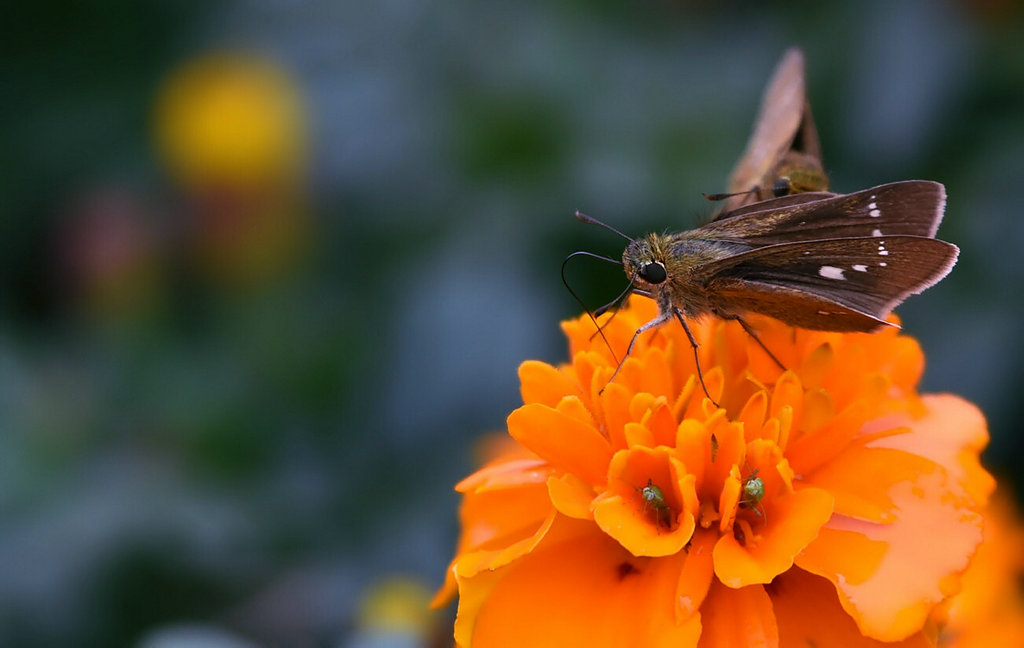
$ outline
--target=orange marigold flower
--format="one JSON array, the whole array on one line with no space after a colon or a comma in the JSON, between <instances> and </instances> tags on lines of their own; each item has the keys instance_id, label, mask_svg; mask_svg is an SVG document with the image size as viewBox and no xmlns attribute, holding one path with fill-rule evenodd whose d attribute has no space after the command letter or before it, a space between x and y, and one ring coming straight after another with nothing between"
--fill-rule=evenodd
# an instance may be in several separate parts
<instances>
[{"instance_id":1,"label":"orange marigold flower","mask_svg":"<svg viewBox=\"0 0 1024 648\"><path fill-rule=\"evenodd\" d=\"M508 416L508 431L523 450L493 460L460 483L462 535L445 584L434 599L438 606L459 593L455 638L459 646L693 646L708 647L779 646L931 646L937 631L933 609L954 593L981 537L980 507L993 485L977 458L988 439L984 420L977 408L952 395L919 396L915 389L924 364L917 342L892 328L875 334L843 334L795 329L772 319L750 316L763 341L789 370L783 372L737 323L708 318L693 325L710 400L696 379L693 353L681 327L666 325L642 336L613 383L608 381L618 363L586 317L564 323L573 362L560 368L529 360L519 368L524 405ZM628 308L602 321L610 345L621 355L637 327L655 316L654 302L636 297Z\"/></svg>"}]
</instances>

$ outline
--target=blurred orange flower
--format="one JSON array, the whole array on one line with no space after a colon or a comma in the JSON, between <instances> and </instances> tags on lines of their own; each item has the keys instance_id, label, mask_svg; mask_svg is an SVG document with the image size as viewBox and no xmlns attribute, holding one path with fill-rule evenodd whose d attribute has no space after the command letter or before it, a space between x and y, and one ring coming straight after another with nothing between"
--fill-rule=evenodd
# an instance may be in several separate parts
<instances>
[{"instance_id":1,"label":"blurred orange flower","mask_svg":"<svg viewBox=\"0 0 1024 648\"><path fill-rule=\"evenodd\" d=\"M963 577L963 589L951 602L948 612L948 619L940 635L939 645L945 648L986 648L994 646L1024 646L1024 526L1011 498L1004 493L997 493L985 513L984 528L984 539L970 567Z\"/></svg>"},{"instance_id":2,"label":"blurred orange flower","mask_svg":"<svg viewBox=\"0 0 1024 648\"><path fill-rule=\"evenodd\" d=\"M924 360L917 342L892 328L873 335L798 330L771 319L750 316L763 341L790 370L783 372L737 324L710 318L694 324L705 381L717 408L697 383L692 351L681 327L666 325L641 337L613 383L608 382L617 363L586 317L564 323L573 362L560 368L529 360L519 368L524 405L508 416L508 431L523 449L494 459L456 486L464 496L460 512L463 533L435 606L460 596L454 638L459 646L694 646L709 647L778 646L931 646L937 633L932 610L959 589L959 578L981 538L980 508L993 485L977 458L988 439L984 418L974 406L952 395L919 396L916 391ZM603 320L610 345L621 355L636 328L656 315L652 301L636 297L629 308Z\"/></svg>"}]
</instances>

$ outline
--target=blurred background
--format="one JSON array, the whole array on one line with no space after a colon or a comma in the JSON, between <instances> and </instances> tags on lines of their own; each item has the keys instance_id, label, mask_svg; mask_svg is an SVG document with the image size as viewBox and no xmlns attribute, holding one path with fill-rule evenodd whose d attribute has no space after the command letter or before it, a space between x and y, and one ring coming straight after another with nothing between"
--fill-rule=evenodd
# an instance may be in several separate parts
<instances>
[{"instance_id":1,"label":"blurred background","mask_svg":"<svg viewBox=\"0 0 1024 648\"><path fill-rule=\"evenodd\" d=\"M801 44L807 55L809 92L834 190L852 191L896 179L927 178L946 183L950 199L940 236L962 246L959 264L947 280L900 308L906 330L921 340L929 359L923 389L960 393L983 407L992 426L988 465L1021 486L1024 365L1024 216L1016 202L1024 177L1024 18L1016 0L818 2L494 2L217 0L201 2L10 3L0 29L0 241L0 646L417 646L447 635L446 614L427 616L420 606L442 579L457 536L455 482L471 470L480 441L519 403L516 367L523 359L565 360L558 322L581 311L558 278L561 260L575 249L620 255L621 240L571 218L578 207L629 233L695 227L713 208L700 194L720 191L749 134L763 87L785 48ZM580 261L570 278L592 308L607 301L625 285L619 268Z\"/></svg>"}]
</instances>

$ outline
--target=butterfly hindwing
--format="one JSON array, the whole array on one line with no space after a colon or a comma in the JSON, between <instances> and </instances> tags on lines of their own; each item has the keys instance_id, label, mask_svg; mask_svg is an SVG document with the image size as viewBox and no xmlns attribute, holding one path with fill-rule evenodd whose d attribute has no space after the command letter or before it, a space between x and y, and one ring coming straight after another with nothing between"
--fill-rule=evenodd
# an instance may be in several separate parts
<instances>
[{"instance_id":1,"label":"butterfly hindwing","mask_svg":"<svg viewBox=\"0 0 1024 648\"><path fill-rule=\"evenodd\" d=\"M953 244L927 237L901 235L895 236L822 240L782 244L759 248L698 266L694 271L694 278L701 280L720 313L749 310L775 316L800 326L830 330L867 330L836 328L826 305L834 304L878 320L882 319L909 295L919 293L945 276L956 261L958 250ZM790 310L779 316L779 307L768 307L767 302L776 303L783 292L791 302L803 295L804 306L789 304ZM743 296L747 288L751 294Z\"/></svg>"}]
</instances>

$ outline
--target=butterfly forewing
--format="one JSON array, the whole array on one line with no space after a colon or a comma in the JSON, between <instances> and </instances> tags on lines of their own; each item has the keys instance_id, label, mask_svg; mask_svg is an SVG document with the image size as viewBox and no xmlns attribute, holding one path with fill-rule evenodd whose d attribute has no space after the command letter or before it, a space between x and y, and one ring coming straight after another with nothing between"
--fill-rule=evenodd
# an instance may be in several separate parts
<instances>
[{"instance_id":1,"label":"butterfly forewing","mask_svg":"<svg viewBox=\"0 0 1024 648\"><path fill-rule=\"evenodd\" d=\"M797 241L825 240L840 238L877 237L900 235L934 236L941 221L945 203L945 188L937 182L913 180L886 184L851 194L830 196L804 202L799 199L809 194L798 194L749 205L693 231L693 236L720 241L741 242L753 248Z\"/></svg>"},{"instance_id":2,"label":"butterfly forewing","mask_svg":"<svg viewBox=\"0 0 1024 648\"><path fill-rule=\"evenodd\" d=\"M717 312L724 314L747 310L769 315L798 326L827 330L872 330L898 304L911 294L919 293L945 276L956 261L958 250L954 245L928 237L899 235L894 236L808 241L767 246L698 266L693 275L703 282Z\"/></svg>"},{"instance_id":3,"label":"butterfly forewing","mask_svg":"<svg viewBox=\"0 0 1024 648\"><path fill-rule=\"evenodd\" d=\"M724 220L758 212L792 207L801 204L835 197L839 194L823 191L797 193L748 204L718 216L716 220Z\"/></svg>"},{"instance_id":4,"label":"butterfly forewing","mask_svg":"<svg viewBox=\"0 0 1024 648\"><path fill-rule=\"evenodd\" d=\"M820 143L807 97L803 54L797 47L786 52L765 89L755 126L742 156L731 174L728 189L729 197L715 218L721 218L724 213L750 203L769 198L775 195L824 190L828 188L828 179L823 169Z\"/></svg>"},{"instance_id":5,"label":"butterfly forewing","mask_svg":"<svg viewBox=\"0 0 1024 648\"><path fill-rule=\"evenodd\" d=\"M731 175L728 187L729 192L747 191L760 183L773 168L792 143L801 123L802 114L806 104L806 96L803 54L798 48L788 50L778 65L764 93L755 126L742 157Z\"/></svg>"}]
</instances>

